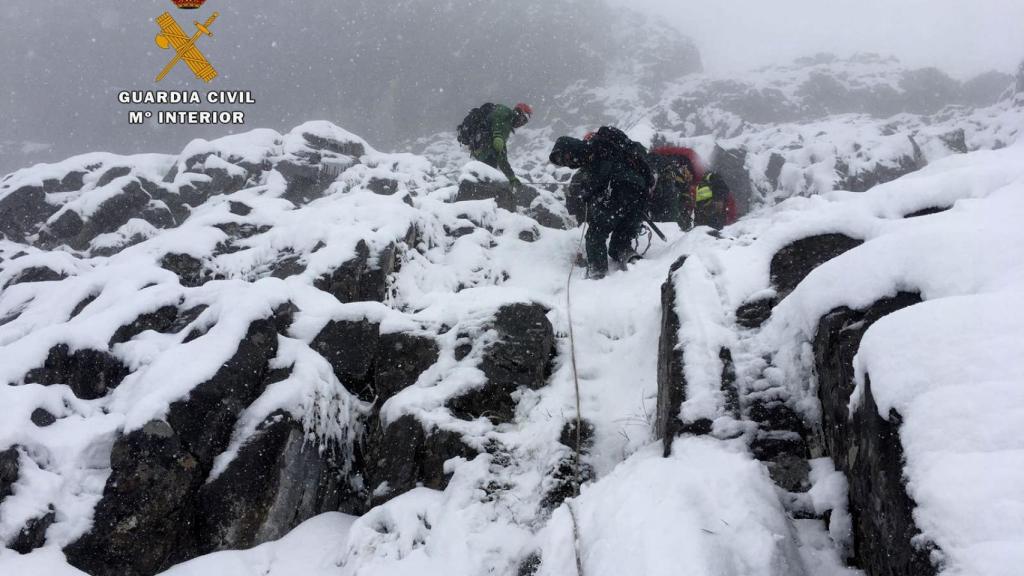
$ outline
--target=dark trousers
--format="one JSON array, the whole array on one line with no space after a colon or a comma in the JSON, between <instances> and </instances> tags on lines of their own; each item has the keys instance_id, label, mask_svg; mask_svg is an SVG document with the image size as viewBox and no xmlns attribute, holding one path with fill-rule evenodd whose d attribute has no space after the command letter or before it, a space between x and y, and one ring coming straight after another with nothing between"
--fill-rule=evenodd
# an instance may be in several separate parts
<instances>
[{"instance_id":1,"label":"dark trousers","mask_svg":"<svg viewBox=\"0 0 1024 576\"><path fill-rule=\"evenodd\" d=\"M640 230L644 206L642 198L642 193L638 190L620 190L606 201L591 202L588 207L588 221L589 227L585 237L588 265L589 269L596 272L608 272L608 257L619 260L630 254L633 250L632 245Z\"/></svg>"}]
</instances>

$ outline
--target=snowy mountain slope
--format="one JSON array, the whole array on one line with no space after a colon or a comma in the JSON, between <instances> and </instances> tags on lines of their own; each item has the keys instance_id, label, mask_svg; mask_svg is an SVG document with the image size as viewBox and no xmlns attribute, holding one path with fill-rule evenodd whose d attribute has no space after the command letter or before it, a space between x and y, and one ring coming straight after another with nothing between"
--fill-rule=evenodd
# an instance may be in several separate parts
<instances>
[{"instance_id":1,"label":"snowy mountain slope","mask_svg":"<svg viewBox=\"0 0 1024 576\"><path fill-rule=\"evenodd\" d=\"M194 141L179 156L91 154L14 173L0 183L0 371L8 416L0 426L0 563L4 570L105 574L261 573L298 567L325 574L554 574L574 571L572 501L585 573L810 574L855 574L844 558L870 573L1006 574L1021 538L1013 507L1024 500L1015 481L1015 373L1010 367L1019 328L1010 311L1022 277L1013 217L1020 210L1021 147L1014 144L1021 110L1012 98L992 108L883 121L921 130L914 137L930 166L864 193L836 192L769 203L719 235L664 226L669 242L653 241L642 263L593 283L574 268L582 230L569 228L557 189L512 193L495 173L439 137L422 155L379 153L360 138L327 123L308 123L286 134L263 130L210 142ZM754 161L783 154L796 182L816 174L815 185L771 188L778 198L829 189L842 180L829 163L864 152L863 164L903 157L908 140L866 116L845 116L741 133L751 151L739 164L756 187ZM515 164L536 181L569 177L544 162L557 126L533 127L514 137ZM574 342L581 389L584 488L572 499L576 402L571 357ZM1001 395L999 406L965 407L965 380ZM955 155L937 145L953 126L983 150ZM917 316L949 309L925 327L964 334L971 343L921 334ZM820 138L818 126L832 137L818 157L785 143ZM991 318L998 330L959 328L973 313ZM934 433L933 421L947 422L961 437L955 444ZM1002 515L981 487L1010 504ZM566 283L572 270L572 340ZM640 123L633 130L654 137L653 124ZM715 141L706 136L691 139L708 151ZM331 549L309 554L313 541Z\"/></svg>"}]
</instances>

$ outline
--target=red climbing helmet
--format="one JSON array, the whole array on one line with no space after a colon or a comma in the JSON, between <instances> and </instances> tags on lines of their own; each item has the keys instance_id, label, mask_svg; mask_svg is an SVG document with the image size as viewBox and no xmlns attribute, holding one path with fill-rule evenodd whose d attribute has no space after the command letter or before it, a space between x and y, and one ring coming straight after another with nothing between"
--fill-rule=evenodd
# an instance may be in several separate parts
<instances>
[{"instance_id":1,"label":"red climbing helmet","mask_svg":"<svg viewBox=\"0 0 1024 576\"><path fill-rule=\"evenodd\" d=\"M533 111L532 107L525 103L519 103L515 106L514 110L523 114L528 118L532 117Z\"/></svg>"}]
</instances>

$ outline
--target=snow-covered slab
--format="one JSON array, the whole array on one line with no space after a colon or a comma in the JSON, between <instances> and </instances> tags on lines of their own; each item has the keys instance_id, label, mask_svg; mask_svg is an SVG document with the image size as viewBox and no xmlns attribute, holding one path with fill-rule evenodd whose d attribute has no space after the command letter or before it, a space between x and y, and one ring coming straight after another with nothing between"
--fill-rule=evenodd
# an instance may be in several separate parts
<instances>
[{"instance_id":1,"label":"snow-covered slab","mask_svg":"<svg viewBox=\"0 0 1024 576\"><path fill-rule=\"evenodd\" d=\"M600 482L586 488L575 503L583 568L586 576L619 576L623 574L717 576L797 576L807 574L791 524L777 497L774 486L763 466L744 453L743 447L707 438L685 438L675 441L671 458L661 458L661 451L653 446L633 456ZM573 528L568 509L559 509L543 533L541 576L576 574Z\"/></svg>"},{"instance_id":2,"label":"snow-covered slab","mask_svg":"<svg viewBox=\"0 0 1024 576\"><path fill-rule=\"evenodd\" d=\"M942 574L953 576L1009 576L1017 573L1024 560L1024 351L1024 282L1020 289L984 295L943 298L913 306L881 319L866 332L855 362L859 386L851 401L854 410L862 399L866 379L870 379L871 392L884 419L894 410L904 419L900 434L906 460L907 491L917 504L913 517L924 538L940 546Z\"/></svg>"}]
</instances>

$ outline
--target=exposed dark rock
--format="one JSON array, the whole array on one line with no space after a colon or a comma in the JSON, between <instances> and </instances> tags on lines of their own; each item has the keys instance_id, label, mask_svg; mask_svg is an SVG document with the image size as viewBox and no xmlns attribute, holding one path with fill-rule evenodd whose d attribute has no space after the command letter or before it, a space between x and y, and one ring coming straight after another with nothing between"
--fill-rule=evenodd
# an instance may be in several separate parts
<instances>
[{"instance_id":1,"label":"exposed dark rock","mask_svg":"<svg viewBox=\"0 0 1024 576\"><path fill-rule=\"evenodd\" d=\"M137 216L148 207L151 198L143 189L139 182L133 180L124 187L121 193L103 202L88 219L75 242L78 246L85 247L96 235L114 232L131 219Z\"/></svg>"},{"instance_id":2,"label":"exposed dark rock","mask_svg":"<svg viewBox=\"0 0 1024 576\"><path fill-rule=\"evenodd\" d=\"M744 303L736 311L736 320L739 325L744 328L753 329L761 327L770 317L773 309L777 302L776 297L766 297Z\"/></svg>"},{"instance_id":3,"label":"exposed dark rock","mask_svg":"<svg viewBox=\"0 0 1024 576\"><path fill-rule=\"evenodd\" d=\"M392 195L397 192L399 183L395 180L391 179L384 179L373 177L367 184L366 188L372 192L379 195Z\"/></svg>"},{"instance_id":4,"label":"exposed dark rock","mask_svg":"<svg viewBox=\"0 0 1024 576\"><path fill-rule=\"evenodd\" d=\"M779 301L784 298L818 266L862 244L862 240L851 238L842 234L824 234L800 239L783 248L773 256L770 267L771 282L776 287Z\"/></svg>"},{"instance_id":5,"label":"exposed dark rock","mask_svg":"<svg viewBox=\"0 0 1024 576\"><path fill-rule=\"evenodd\" d=\"M328 187L333 179L322 177L318 157L313 162L307 163L285 160L276 164L275 168L284 178L287 184L286 191L282 197L300 205L305 204L321 196Z\"/></svg>"},{"instance_id":6,"label":"exposed dark rock","mask_svg":"<svg viewBox=\"0 0 1024 576\"><path fill-rule=\"evenodd\" d=\"M419 483L427 487L443 491L451 477L444 472L444 463L451 458L460 457L470 459L477 455L477 451L466 445L457 433L438 429L427 430L413 415L406 415L382 428L376 429L369 443L367 458L367 473L371 494L371 505L375 506L383 503L416 487Z\"/></svg>"},{"instance_id":7,"label":"exposed dark rock","mask_svg":"<svg viewBox=\"0 0 1024 576\"><path fill-rule=\"evenodd\" d=\"M542 558L539 552L532 552L521 561L517 570L517 576L534 576L540 568L542 564Z\"/></svg>"},{"instance_id":8,"label":"exposed dark rock","mask_svg":"<svg viewBox=\"0 0 1024 576\"><path fill-rule=\"evenodd\" d=\"M74 318L78 316L86 307L98 298L99 294L91 294L78 303L73 310L69 318Z\"/></svg>"},{"instance_id":9,"label":"exposed dark rock","mask_svg":"<svg viewBox=\"0 0 1024 576\"><path fill-rule=\"evenodd\" d=\"M906 219L926 216L941 213L946 211L950 209L950 207L928 207L905 215L904 218Z\"/></svg>"},{"instance_id":10,"label":"exposed dark rock","mask_svg":"<svg viewBox=\"0 0 1024 576\"><path fill-rule=\"evenodd\" d=\"M36 266L25 269L8 281L4 287L7 288L19 284L25 283L46 282L64 280L67 276L64 274L53 270L44 266Z\"/></svg>"},{"instance_id":11,"label":"exposed dark rock","mask_svg":"<svg viewBox=\"0 0 1024 576\"><path fill-rule=\"evenodd\" d=\"M966 142L966 136L963 128L959 128L948 133L940 135L940 139L951 151L963 154L965 154L969 151Z\"/></svg>"},{"instance_id":12,"label":"exposed dark rock","mask_svg":"<svg viewBox=\"0 0 1024 576\"><path fill-rule=\"evenodd\" d=\"M38 223L43 222L56 212L58 208L47 203L45 191L39 186L26 186L12 192L0 200L0 233L15 241L24 241L25 237L33 233Z\"/></svg>"},{"instance_id":13,"label":"exposed dark rock","mask_svg":"<svg viewBox=\"0 0 1024 576\"><path fill-rule=\"evenodd\" d=\"M901 156L889 161L877 164L873 170L866 170L855 173L850 173L850 166L841 160L837 160L836 172L841 175L840 181L836 184L836 188L856 192L864 192L878 185L895 180L920 169L925 165L923 154L914 140L910 138L913 149L913 154Z\"/></svg>"},{"instance_id":14,"label":"exposed dark rock","mask_svg":"<svg viewBox=\"0 0 1024 576\"><path fill-rule=\"evenodd\" d=\"M740 413L740 407L739 392L736 383L736 372L731 350L723 346L720 350L719 357L722 363L722 370L720 378L720 385L723 396L725 400L725 408L733 418L739 419Z\"/></svg>"},{"instance_id":15,"label":"exposed dark rock","mask_svg":"<svg viewBox=\"0 0 1024 576\"><path fill-rule=\"evenodd\" d=\"M471 222L463 220L458 222L458 227L450 227L446 226L445 229L447 235L453 238L457 238L471 234L476 231L477 227Z\"/></svg>"},{"instance_id":16,"label":"exposed dark rock","mask_svg":"<svg viewBox=\"0 0 1024 576\"><path fill-rule=\"evenodd\" d=\"M17 446L13 446L0 452L0 503L8 496L12 494L12 488L18 479L20 471L20 453Z\"/></svg>"},{"instance_id":17,"label":"exposed dark rock","mask_svg":"<svg viewBox=\"0 0 1024 576\"><path fill-rule=\"evenodd\" d=\"M176 306L168 305L160 308L153 312L141 315L132 322L117 329L109 342L110 346L128 341L145 331L150 330L167 334L177 318L178 310Z\"/></svg>"},{"instance_id":18,"label":"exposed dark rock","mask_svg":"<svg viewBox=\"0 0 1024 576\"><path fill-rule=\"evenodd\" d=\"M200 514L197 494L212 465L214 457L225 449L239 413L263 391L270 358L276 354L277 339L272 320L259 320L252 323L234 355L210 379L194 388L187 398L171 404L167 421L152 421L141 429L130 432L115 442L111 457L111 473L96 511L92 530L64 550L71 564L89 573L104 576L148 576L177 563L196 556L200 547L198 525Z\"/></svg>"},{"instance_id":19,"label":"exposed dark rock","mask_svg":"<svg viewBox=\"0 0 1024 576\"><path fill-rule=\"evenodd\" d=\"M252 323L233 356L223 365L211 379L193 388L186 399L173 403L169 409L168 421L185 446L199 461L207 470L214 457L226 447L238 414L262 393L265 386L269 360L276 355L278 342L276 328L271 319L262 319Z\"/></svg>"},{"instance_id":20,"label":"exposed dark rock","mask_svg":"<svg viewBox=\"0 0 1024 576\"><path fill-rule=\"evenodd\" d=\"M108 185L116 179L127 175L131 173L131 167L113 167L108 170L101 176L97 182L96 187L102 187Z\"/></svg>"},{"instance_id":21,"label":"exposed dark rock","mask_svg":"<svg viewBox=\"0 0 1024 576\"><path fill-rule=\"evenodd\" d=\"M658 355L658 390L655 429L655 436L664 440L664 452L666 456L670 455L672 440L681 432L682 422L677 416L685 397L685 381L683 351L678 345L678 334L681 324L675 308L676 290L673 279L673 274L685 264L686 256L682 256L670 268L668 278L661 286L662 317L660 331Z\"/></svg>"},{"instance_id":22,"label":"exposed dark rock","mask_svg":"<svg viewBox=\"0 0 1024 576\"><path fill-rule=\"evenodd\" d=\"M42 408L37 408L31 413L30 419L33 423L35 425L39 427L46 427L54 424L58 419L48 411Z\"/></svg>"},{"instance_id":23,"label":"exposed dark rock","mask_svg":"<svg viewBox=\"0 0 1024 576\"><path fill-rule=\"evenodd\" d=\"M313 283L316 288L332 294L340 301L345 303L361 301L372 301L383 302L386 297L389 277L398 269L400 249L393 243L376 255L376 261L371 260L371 254L365 241L360 240L356 247L356 257L344 263L330 273L322 276ZM414 243L416 231L411 229L404 240L406 244Z\"/></svg>"},{"instance_id":24,"label":"exposed dark rock","mask_svg":"<svg viewBox=\"0 0 1024 576\"><path fill-rule=\"evenodd\" d=\"M203 269L203 265L201 261L187 254L166 254L160 261L161 267L176 274L179 278L181 285L187 287L196 287L200 286L204 283L205 277Z\"/></svg>"},{"instance_id":25,"label":"exposed dark rock","mask_svg":"<svg viewBox=\"0 0 1024 576\"><path fill-rule=\"evenodd\" d=\"M593 425L590 421L583 419L583 425L579 430L579 438L577 439L578 420L573 419L565 423L559 437L560 443L575 450L577 445L577 440L579 441L581 453L588 453L593 446L595 429Z\"/></svg>"},{"instance_id":26,"label":"exposed dark rock","mask_svg":"<svg viewBox=\"0 0 1024 576\"><path fill-rule=\"evenodd\" d=\"M252 212L252 208L245 203L233 201L229 201L229 211L233 214L238 215L243 217L248 215Z\"/></svg>"},{"instance_id":27,"label":"exposed dark rock","mask_svg":"<svg viewBox=\"0 0 1024 576\"><path fill-rule=\"evenodd\" d=\"M455 202L495 199L499 208L514 212L517 206L517 197L511 185L505 181L486 181L474 182L467 180L461 180L459 186L459 190L455 198Z\"/></svg>"},{"instance_id":28,"label":"exposed dark rock","mask_svg":"<svg viewBox=\"0 0 1024 576\"><path fill-rule=\"evenodd\" d=\"M93 527L88 533L64 549L70 564L95 576L150 576L172 565L183 551L184 541L195 528L195 493L202 484L204 473L198 460L188 450L170 425L162 421L153 421L121 438L115 443L111 456L112 473L107 482L103 497L95 509Z\"/></svg>"},{"instance_id":29,"label":"exposed dark rock","mask_svg":"<svg viewBox=\"0 0 1024 576\"><path fill-rule=\"evenodd\" d=\"M293 303L289 301L277 307L273 311L273 317L276 330L280 335L287 335L290 328L294 321L295 315L299 312L299 308Z\"/></svg>"},{"instance_id":30,"label":"exposed dark rock","mask_svg":"<svg viewBox=\"0 0 1024 576\"><path fill-rule=\"evenodd\" d=\"M484 351L480 367L488 380L484 385L448 401L447 405L452 412L460 418L471 419L485 417L497 422L510 422L514 416L516 401L512 394L520 387L537 389L545 385L549 363L554 349L554 331L546 316L547 310L539 304L512 304L500 308L489 328L497 332L498 339Z\"/></svg>"},{"instance_id":31,"label":"exposed dark rock","mask_svg":"<svg viewBox=\"0 0 1024 576\"><path fill-rule=\"evenodd\" d=\"M174 228L177 224L177 220L173 212L165 205L161 205L160 203L150 202L147 207L137 216L157 228L162 229Z\"/></svg>"},{"instance_id":32,"label":"exposed dark rock","mask_svg":"<svg viewBox=\"0 0 1024 576\"><path fill-rule=\"evenodd\" d=\"M47 513L40 517L30 519L13 540L7 546L21 554L27 554L36 549L43 547L46 542L46 530L56 521L56 512L51 504Z\"/></svg>"},{"instance_id":33,"label":"exposed dark rock","mask_svg":"<svg viewBox=\"0 0 1024 576\"><path fill-rule=\"evenodd\" d=\"M66 210L52 223L49 226L49 232L59 239L70 239L76 237L82 232L84 225L83 221L79 214L71 210Z\"/></svg>"},{"instance_id":34,"label":"exposed dark rock","mask_svg":"<svg viewBox=\"0 0 1024 576\"><path fill-rule=\"evenodd\" d=\"M214 480L205 484L200 491L199 498L202 515L199 528L200 553L229 549L243 549L281 538L300 523L323 512L342 510L351 513L362 512L363 499L358 498L347 482L342 452L335 446L321 446L319 441L309 442L302 426L285 413L277 413L268 418L253 437L248 439L227 469Z\"/></svg>"},{"instance_id":35,"label":"exposed dark rock","mask_svg":"<svg viewBox=\"0 0 1024 576\"><path fill-rule=\"evenodd\" d=\"M531 243L537 241L539 237L539 231L535 229L531 228L531 229L521 231L518 236L519 239L525 242Z\"/></svg>"},{"instance_id":36,"label":"exposed dark rock","mask_svg":"<svg viewBox=\"0 0 1024 576\"><path fill-rule=\"evenodd\" d=\"M796 493L808 491L811 487L809 478L810 468L808 460L798 456L787 454L783 454L768 463L767 467L772 480L779 486L787 491Z\"/></svg>"},{"instance_id":37,"label":"exposed dark rock","mask_svg":"<svg viewBox=\"0 0 1024 576\"><path fill-rule=\"evenodd\" d=\"M293 276L302 274L306 268L303 257L296 255L291 255L275 262L271 266L271 277L284 279Z\"/></svg>"},{"instance_id":38,"label":"exposed dark rock","mask_svg":"<svg viewBox=\"0 0 1024 576\"><path fill-rule=\"evenodd\" d=\"M821 318L814 343L815 364L822 407L822 432L829 454L848 478L854 534L854 563L873 576L894 576L908 574L927 576L938 572L929 557L933 544L921 546L912 541L919 533L913 519L914 503L906 492L903 476L903 456L899 430L902 419L893 409L886 419L879 415L868 380L863 399L850 419L848 404L854 387L853 358L867 329L882 316L922 301L917 294L901 293L894 297L882 299L864 310L838 309Z\"/></svg>"},{"instance_id":39,"label":"exposed dark rock","mask_svg":"<svg viewBox=\"0 0 1024 576\"><path fill-rule=\"evenodd\" d=\"M557 508L567 499L577 495L577 485L585 484L595 478L593 467L584 461L580 461L578 472L574 453L558 460L553 470L548 472L547 490L541 502L541 506L550 510Z\"/></svg>"},{"instance_id":40,"label":"exposed dark rock","mask_svg":"<svg viewBox=\"0 0 1024 576\"><path fill-rule=\"evenodd\" d=\"M374 386L374 367L379 344L379 324L366 321L342 321L330 321L311 343L311 347L330 363L337 378L349 391L366 401L372 400L377 395Z\"/></svg>"},{"instance_id":41,"label":"exposed dark rock","mask_svg":"<svg viewBox=\"0 0 1024 576\"><path fill-rule=\"evenodd\" d=\"M353 141L339 141L308 133L304 133L302 136L312 148L331 152L355 158L359 158L365 155L365 148L361 143Z\"/></svg>"},{"instance_id":42,"label":"exposed dark rock","mask_svg":"<svg viewBox=\"0 0 1024 576\"><path fill-rule=\"evenodd\" d=\"M378 404L382 404L402 390L414 384L420 375L434 364L439 359L439 346L434 338L407 333L392 333L379 335L373 378Z\"/></svg>"},{"instance_id":43,"label":"exposed dark rock","mask_svg":"<svg viewBox=\"0 0 1024 576\"><path fill-rule=\"evenodd\" d=\"M785 158L780 154L773 152L770 157L768 165L765 174L773 189L777 189L779 184L779 180L783 168L785 164Z\"/></svg>"},{"instance_id":44,"label":"exposed dark rock","mask_svg":"<svg viewBox=\"0 0 1024 576\"><path fill-rule=\"evenodd\" d=\"M128 369L109 353L91 349L82 349L71 352L68 344L59 344L51 348L43 366L29 371L25 376L25 381L44 385L67 384L78 398L89 400L102 397L111 389L115 388L129 373Z\"/></svg>"},{"instance_id":45,"label":"exposed dark rock","mask_svg":"<svg viewBox=\"0 0 1024 576\"><path fill-rule=\"evenodd\" d=\"M548 207L542 204L538 204L527 210L527 215L535 220L541 226L548 228L563 230L568 229L568 225L565 219L551 211Z\"/></svg>"},{"instance_id":46,"label":"exposed dark rock","mask_svg":"<svg viewBox=\"0 0 1024 576\"><path fill-rule=\"evenodd\" d=\"M177 333L183 330L197 319L208 307L205 305L199 305L181 312L166 331L168 333Z\"/></svg>"}]
</instances>

